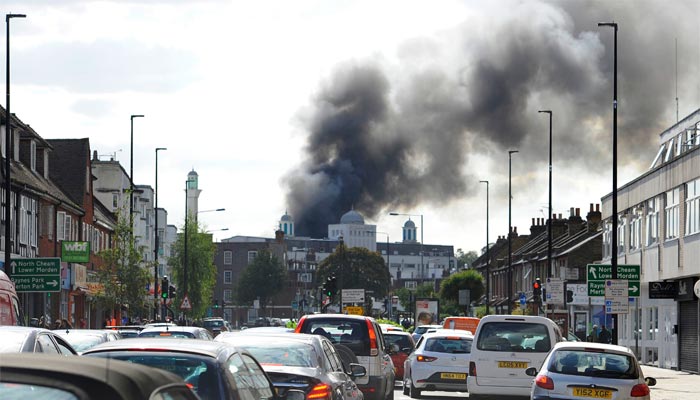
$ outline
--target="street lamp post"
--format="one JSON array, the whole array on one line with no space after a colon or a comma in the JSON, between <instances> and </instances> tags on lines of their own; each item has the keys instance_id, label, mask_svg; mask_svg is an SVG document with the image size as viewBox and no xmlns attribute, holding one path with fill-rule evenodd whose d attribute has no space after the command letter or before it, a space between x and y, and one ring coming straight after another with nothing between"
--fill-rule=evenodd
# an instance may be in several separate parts
<instances>
[{"instance_id":1,"label":"street lamp post","mask_svg":"<svg viewBox=\"0 0 700 400\"><path fill-rule=\"evenodd\" d=\"M617 201L617 110L618 106L617 93L617 42L618 24L614 22L609 23L598 23L598 26L605 26L614 28L614 55L613 110L613 125L612 162L613 166L612 177L612 207L611 218L612 222L611 249L611 262L613 279L617 279L617 245L618 237L617 228L618 224ZM615 314L613 314L614 329L613 344L617 344L618 321Z\"/></svg>"},{"instance_id":2,"label":"street lamp post","mask_svg":"<svg viewBox=\"0 0 700 400\"><path fill-rule=\"evenodd\" d=\"M133 231L133 223L134 201L134 188L133 165L133 126L134 118L144 117L144 115L131 115L130 118L131 129L130 142L130 215L130 226Z\"/></svg>"},{"instance_id":3,"label":"street lamp post","mask_svg":"<svg viewBox=\"0 0 700 400\"><path fill-rule=\"evenodd\" d=\"M5 219L4 242L4 269L9 278L13 272L10 267L11 259L11 239L10 220L11 212L10 208L11 200L11 164L10 160L12 156L11 148L12 140L12 131L11 120L12 116L10 108L10 19L15 18L25 18L26 14L6 14L6 115L5 160L5 172L4 176L5 182L5 211L4 215Z\"/></svg>"},{"instance_id":4,"label":"street lamp post","mask_svg":"<svg viewBox=\"0 0 700 400\"><path fill-rule=\"evenodd\" d=\"M155 235L154 258L155 263L154 268L154 306L153 319L156 320L159 300L158 291L158 279L159 257L159 239L158 228L159 230L158 221L158 151L167 150L167 148L155 148L155 190L154 194L155 200ZM164 290L169 290L169 288L161 288Z\"/></svg>"},{"instance_id":5,"label":"street lamp post","mask_svg":"<svg viewBox=\"0 0 700 400\"><path fill-rule=\"evenodd\" d=\"M485 183L487 188L486 205L486 315L489 315L490 307L490 298L491 300L490 291L490 261L489 238L489 180L481 180L480 183Z\"/></svg>"},{"instance_id":6,"label":"street lamp post","mask_svg":"<svg viewBox=\"0 0 700 400\"><path fill-rule=\"evenodd\" d=\"M549 115L549 185L549 190L548 197L549 195L548 224L548 246L547 255L548 253L547 261L547 278L552 277L552 111L548 110L540 110L539 113L545 113Z\"/></svg>"},{"instance_id":7,"label":"street lamp post","mask_svg":"<svg viewBox=\"0 0 700 400\"><path fill-rule=\"evenodd\" d=\"M508 226L509 224L508 233L508 268L507 277L508 281L507 286L508 294L507 298L508 302L507 311L508 309L508 315L512 313L512 260L512 236L511 232L512 230L511 213L512 191L511 193L512 163L512 154L518 153L518 150L508 150L509 160L509 187L508 210Z\"/></svg>"},{"instance_id":8,"label":"street lamp post","mask_svg":"<svg viewBox=\"0 0 700 400\"><path fill-rule=\"evenodd\" d=\"M424 252L423 249L423 235L424 229L423 214L405 214L394 212L390 212L389 215L394 216L410 216L408 217L415 216L420 216L421 221L420 226L421 235L420 248L420 255L421 261L420 276L421 280L424 279L424 273L423 268L424 270L423 259Z\"/></svg>"}]
</instances>

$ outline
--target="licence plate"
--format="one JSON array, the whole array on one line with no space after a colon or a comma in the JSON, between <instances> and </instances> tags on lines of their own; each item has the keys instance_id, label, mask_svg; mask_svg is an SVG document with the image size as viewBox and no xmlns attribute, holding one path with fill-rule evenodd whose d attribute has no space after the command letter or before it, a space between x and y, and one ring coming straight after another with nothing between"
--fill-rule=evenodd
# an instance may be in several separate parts
<instances>
[{"instance_id":1,"label":"licence plate","mask_svg":"<svg viewBox=\"0 0 700 400\"><path fill-rule=\"evenodd\" d=\"M501 368L520 368L524 369L527 368L528 364L527 362L523 362L505 361L499 361L498 363L498 367Z\"/></svg>"},{"instance_id":2,"label":"licence plate","mask_svg":"<svg viewBox=\"0 0 700 400\"><path fill-rule=\"evenodd\" d=\"M440 379L451 379L466 380L466 374L460 373L441 373L440 377L442 378Z\"/></svg>"},{"instance_id":3,"label":"licence plate","mask_svg":"<svg viewBox=\"0 0 700 400\"><path fill-rule=\"evenodd\" d=\"M599 398L602 399L612 399L612 392L611 390L591 388L581 387L573 387L573 395L577 397Z\"/></svg>"}]
</instances>

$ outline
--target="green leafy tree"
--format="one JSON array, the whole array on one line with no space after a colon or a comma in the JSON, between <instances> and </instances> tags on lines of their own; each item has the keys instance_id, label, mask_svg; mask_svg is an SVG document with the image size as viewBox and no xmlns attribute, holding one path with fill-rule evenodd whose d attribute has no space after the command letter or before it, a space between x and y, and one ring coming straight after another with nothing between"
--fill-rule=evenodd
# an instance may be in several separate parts
<instances>
[{"instance_id":1,"label":"green leafy tree","mask_svg":"<svg viewBox=\"0 0 700 400\"><path fill-rule=\"evenodd\" d=\"M141 265L142 260L143 248L136 248L133 231L128 218L118 212L113 247L102 251L98 254L104 262L96 267L98 280L104 289L96 295L97 304L106 309L118 309L122 306L128 306L130 315L134 316L141 315L147 315L148 302L147 297L148 293L146 289L150 278L148 270Z\"/></svg>"},{"instance_id":2,"label":"green leafy tree","mask_svg":"<svg viewBox=\"0 0 700 400\"><path fill-rule=\"evenodd\" d=\"M476 251L472 251L464 252L461 248L456 251L458 266L460 268L469 268L474 261L479 257Z\"/></svg>"},{"instance_id":3,"label":"green leafy tree","mask_svg":"<svg viewBox=\"0 0 700 400\"><path fill-rule=\"evenodd\" d=\"M470 293L469 303L479 300L484 293L485 289L482 275L475 270L470 269L461 271L451 275L441 282L439 297L442 301L441 306L445 311L450 310L451 314L456 315L457 310L463 310L465 306L459 306L458 302L459 298L459 290L468 289Z\"/></svg>"},{"instance_id":4,"label":"green leafy tree","mask_svg":"<svg viewBox=\"0 0 700 400\"><path fill-rule=\"evenodd\" d=\"M406 288L400 288L394 291L394 295L399 296L399 301L403 308L408 311L409 310L413 311L413 306L410 302L411 294L412 292L413 299L420 298L435 298L438 296L435 292L433 283L423 283L425 284L418 285L415 290L410 290Z\"/></svg>"},{"instance_id":5,"label":"green leafy tree","mask_svg":"<svg viewBox=\"0 0 700 400\"><path fill-rule=\"evenodd\" d=\"M365 248L359 247L348 248L343 244L339 244L333 253L319 264L317 271L317 281L319 286L323 284L328 276L334 275L337 279L338 291L342 288L349 289L364 289L371 292L371 296L365 296L369 301L370 297L381 298L386 296L390 287L390 274L382 256L376 252L372 252ZM371 303L367 303L364 308L371 307ZM338 301L339 296L335 296Z\"/></svg>"},{"instance_id":6,"label":"green leafy tree","mask_svg":"<svg viewBox=\"0 0 700 400\"><path fill-rule=\"evenodd\" d=\"M240 304L249 304L258 299L264 314L267 305L284 287L288 279L286 270L282 262L268 250L260 250L257 255L253 260L243 271L238 283L237 299Z\"/></svg>"},{"instance_id":7,"label":"green leafy tree","mask_svg":"<svg viewBox=\"0 0 700 400\"><path fill-rule=\"evenodd\" d=\"M187 231L187 295L192 309L186 313L193 318L201 318L205 316L207 309L211 306L211 302L216 280L216 267L214 263L214 258L216 247L212 240L212 235L206 232L192 216L185 220ZM182 226L183 233L179 235L172 248L172 256L169 260L172 270L172 276L168 278L177 288L175 299L173 299L173 311L177 312L185 294L184 277L185 253L185 225Z\"/></svg>"}]
</instances>

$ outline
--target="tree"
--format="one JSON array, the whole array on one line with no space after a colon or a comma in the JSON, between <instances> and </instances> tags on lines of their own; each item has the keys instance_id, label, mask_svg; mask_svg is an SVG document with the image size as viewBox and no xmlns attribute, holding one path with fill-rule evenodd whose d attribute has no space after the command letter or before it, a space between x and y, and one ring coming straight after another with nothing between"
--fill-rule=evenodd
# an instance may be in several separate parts
<instances>
[{"instance_id":1,"label":"tree","mask_svg":"<svg viewBox=\"0 0 700 400\"><path fill-rule=\"evenodd\" d=\"M413 304L410 303L411 295L414 300L417 298L435 298L437 295L434 290L434 284L429 282L417 286L415 290L411 290L406 288L400 288L394 291L394 295L398 296L401 304L404 310L408 310L413 311Z\"/></svg>"},{"instance_id":2,"label":"tree","mask_svg":"<svg viewBox=\"0 0 700 400\"><path fill-rule=\"evenodd\" d=\"M470 297L467 302L471 303L479 300L485 291L482 275L475 270L469 269L458 272L448 277L441 282L439 296L446 309L451 305L458 305L459 295L459 290L466 289L470 290Z\"/></svg>"},{"instance_id":3,"label":"tree","mask_svg":"<svg viewBox=\"0 0 700 400\"><path fill-rule=\"evenodd\" d=\"M237 299L239 303L251 303L258 298L264 316L264 312L269 301L284 288L287 281L287 273L285 268L281 261L268 250L260 250L257 255L253 260L243 271L238 283L238 291Z\"/></svg>"},{"instance_id":4,"label":"tree","mask_svg":"<svg viewBox=\"0 0 700 400\"><path fill-rule=\"evenodd\" d=\"M386 296L390 287L390 273L381 255L376 252L372 252L365 248L359 247L347 248L342 242L332 254L319 264L317 272L317 283L325 282L328 276L335 275L338 280L338 288L353 289L364 289L371 292L373 298L382 298Z\"/></svg>"},{"instance_id":5,"label":"tree","mask_svg":"<svg viewBox=\"0 0 700 400\"><path fill-rule=\"evenodd\" d=\"M212 240L212 235L204 231L195 218L191 216L184 221L187 225L187 291L188 299L192 308L188 313L193 318L200 318L205 316L207 308L210 307L216 279L216 267L214 263L214 258L216 247ZM184 299L185 291L184 284L185 246L184 224L183 233L179 235L172 248L172 256L169 260L173 275L170 279L171 284L175 284L177 290L173 303L177 309Z\"/></svg>"},{"instance_id":6,"label":"tree","mask_svg":"<svg viewBox=\"0 0 700 400\"><path fill-rule=\"evenodd\" d=\"M104 262L96 267L98 280L103 285L103 290L96 295L97 302L102 307L108 309L118 309L122 306L128 306L131 316L146 315L148 293L146 289L150 279L150 274L141 264L143 257L143 248L136 248L133 231L128 218L117 212L117 225L115 230L113 247L102 251L98 254Z\"/></svg>"},{"instance_id":7,"label":"tree","mask_svg":"<svg viewBox=\"0 0 700 400\"><path fill-rule=\"evenodd\" d=\"M465 268L469 268L474 261L479 257L476 251L469 251L465 253L460 247L456 253L458 265L459 269Z\"/></svg>"}]
</instances>

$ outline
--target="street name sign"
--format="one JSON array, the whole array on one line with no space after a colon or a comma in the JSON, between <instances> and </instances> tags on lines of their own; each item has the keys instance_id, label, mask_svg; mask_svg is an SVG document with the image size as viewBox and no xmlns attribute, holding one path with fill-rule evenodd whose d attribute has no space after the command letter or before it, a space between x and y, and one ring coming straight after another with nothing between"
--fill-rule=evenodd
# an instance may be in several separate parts
<instances>
[{"instance_id":1,"label":"street name sign","mask_svg":"<svg viewBox=\"0 0 700 400\"><path fill-rule=\"evenodd\" d=\"M60 258L28 258L24 259L11 259L10 266L12 273L12 278L17 292L60 292L60 286L61 262Z\"/></svg>"},{"instance_id":2,"label":"street name sign","mask_svg":"<svg viewBox=\"0 0 700 400\"><path fill-rule=\"evenodd\" d=\"M628 280L617 279L615 280L605 280L605 308L606 314L625 314L629 312Z\"/></svg>"},{"instance_id":3,"label":"street name sign","mask_svg":"<svg viewBox=\"0 0 700 400\"><path fill-rule=\"evenodd\" d=\"M588 296L605 296L605 281L611 279L626 280L628 283L628 297L639 297L641 292L640 277L640 265L617 265L617 277L614 276L613 267L609 264L588 264L586 270L587 270L588 292Z\"/></svg>"}]
</instances>

